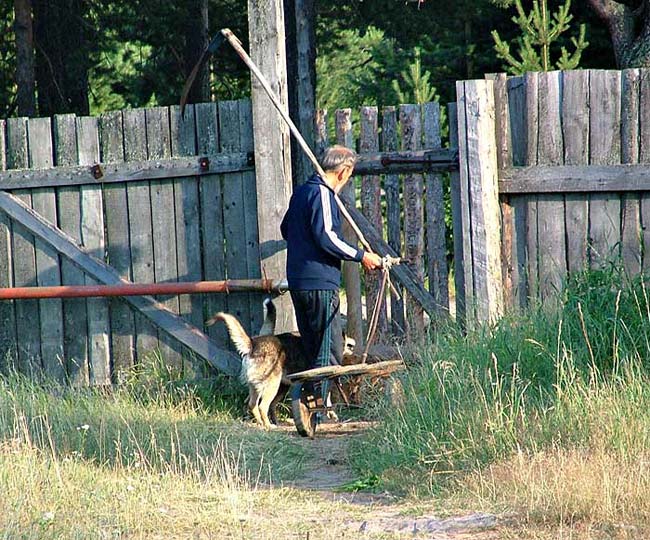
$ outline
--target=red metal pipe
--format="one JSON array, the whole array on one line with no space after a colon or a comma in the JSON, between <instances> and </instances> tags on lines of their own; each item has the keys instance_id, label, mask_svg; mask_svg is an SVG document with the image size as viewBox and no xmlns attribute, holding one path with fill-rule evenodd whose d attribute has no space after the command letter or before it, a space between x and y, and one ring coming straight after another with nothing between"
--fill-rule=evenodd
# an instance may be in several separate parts
<instances>
[{"instance_id":1,"label":"red metal pipe","mask_svg":"<svg viewBox=\"0 0 650 540\"><path fill-rule=\"evenodd\" d=\"M37 287L0 288L0 300L19 299L73 298L86 297L104 297L150 295L204 294L205 293L227 293L241 291L281 292L287 289L286 282L282 280L256 279L249 280L236 280L214 281L160 283L147 284L125 283L106 285L76 285Z\"/></svg>"}]
</instances>

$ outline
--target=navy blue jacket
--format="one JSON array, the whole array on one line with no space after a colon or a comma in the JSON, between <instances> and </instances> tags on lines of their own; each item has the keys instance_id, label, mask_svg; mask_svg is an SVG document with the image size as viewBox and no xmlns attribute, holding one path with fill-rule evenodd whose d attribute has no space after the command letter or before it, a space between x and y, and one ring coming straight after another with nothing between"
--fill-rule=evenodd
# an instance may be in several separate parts
<instances>
[{"instance_id":1,"label":"navy blue jacket","mask_svg":"<svg viewBox=\"0 0 650 540\"><path fill-rule=\"evenodd\" d=\"M344 241L341 233L341 218L333 190L317 175L313 175L302 185L297 188L292 195L288 209L281 224L281 234L287 242L287 276L289 288L295 290L338 290L340 286L341 268L341 260L361 261L364 254L363 250L357 249Z\"/></svg>"}]
</instances>

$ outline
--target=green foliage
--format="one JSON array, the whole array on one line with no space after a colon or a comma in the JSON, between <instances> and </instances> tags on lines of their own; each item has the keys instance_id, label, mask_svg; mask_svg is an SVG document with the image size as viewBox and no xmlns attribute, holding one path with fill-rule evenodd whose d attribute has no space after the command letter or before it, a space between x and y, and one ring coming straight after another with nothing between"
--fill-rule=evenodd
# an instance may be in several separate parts
<instances>
[{"instance_id":1,"label":"green foliage","mask_svg":"<svg viewBox=\"0 0 650 540\"><path fill-rule=\"evenodd\" d=\"M16 88L14 75L16 58L15 47L15 40L13 28L13 3L9 2L0 3L0 118L4 118L13 114L15 107L15 100Z\"/></svg>"},{"instance_id":2,"label":"green foliage","mask_svg":"<svg viewBox=\"0 0 650 540\"><path fill-rule=\"evenodd\" d=\"M560 40L561 35L568 30L573 17L569 12L572 0L566 0L551 17L548 11L547 0L534 0L532 9L527 15L520 0L513 0L518 14L511 19L519 27L521 34L516 40L519 59L511 51L511 46L509 42L502 39L497 29L492 31L497 56L506 62L506 69L513 74L522 74L528 71L549 71L555 68L565 70L574 69L578 67L583 52L589 44L586 40L586 28L584 24L580 25L578 38L572 37L571 41L575 50L570 54L565 46L561 46L559 59L554 64L551 60L551 46ZM510 1L501 1L501 5L510 4Z\"/></svg>"},{"instance_id":3,"label":"green foliage","mask_svg":"<svg viewBox=\"0 0 650 540\"><path fill-rule=\"evenodd\" d=\"M429 71L422 72L421 59L421 49L418 47L414 47L414 58L413 62L409 64L408 69L400 73L402 81L406 88L403 91L398 80L392 80L392 87L395 92L398 102L406 104L411 103L423 104L434 100L436 96L436 89L431 85L429 80L431 75Z\"/></svg>"}]
</instances>

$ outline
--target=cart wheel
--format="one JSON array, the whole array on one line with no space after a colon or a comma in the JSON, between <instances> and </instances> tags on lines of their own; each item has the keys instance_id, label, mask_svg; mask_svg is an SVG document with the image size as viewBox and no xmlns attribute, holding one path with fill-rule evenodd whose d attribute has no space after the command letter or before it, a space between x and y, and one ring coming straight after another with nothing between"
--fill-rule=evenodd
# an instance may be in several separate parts
<instances>
[{"instance_id":1,"label":"cart wheel","mask_svg":"<svg viewBox=\"0 0 650 540\"><path fill-rule=\"evenodd\" d=\"M301 436L306 437L313 438L317 427L317 414L311 410L309 404L314 402L314 398L310 389L297 382L292 388L291 393L292 402L291 404L292 414L297 431Z\"/></svg>"}]
</instances>

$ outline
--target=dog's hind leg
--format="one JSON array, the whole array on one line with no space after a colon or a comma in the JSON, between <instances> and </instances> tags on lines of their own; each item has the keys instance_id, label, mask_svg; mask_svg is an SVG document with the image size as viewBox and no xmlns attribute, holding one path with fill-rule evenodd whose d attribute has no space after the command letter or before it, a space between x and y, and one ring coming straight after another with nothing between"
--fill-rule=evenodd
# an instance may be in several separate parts
<instances>
[{"instance_id":1,"label":"dog's hind leg","mask_svg":"<svg viewBox=\"0 0 650 540\"><path fill-rule=\"evenodd\" d=\"M259 403L259 411L264 425L266 429L271 429L272 426L268 416L270 408L277 393L281 380L281 376L273 377L273 380L269 380L262 391ZM274 411L271 415L275 416Z\"/></svg>"},{"instance_id":2,"label":"dog's hind leg","mask_svg":"<svg viewBox=\"0 0 650 540\"><path fill-rule=\"evenodd\" d=\"M257 390L253 385L249 385L249 394L248 407L256 421L259 424L266 427L262 417L260 413L259 405L260 397Z\"/></svg>"},{"instance_id":3,"label":"dog's hind leg","mask_svg":"<svg viewBox=\"0 0 650 540\"><path fill-rule=\"evenodd\" d=\"M276 409L277 405L284 399L290 387L282 382L269 408L269 418L272 424L278 425L279 423L277 418Z\"/></svg>"}]
</instances>

